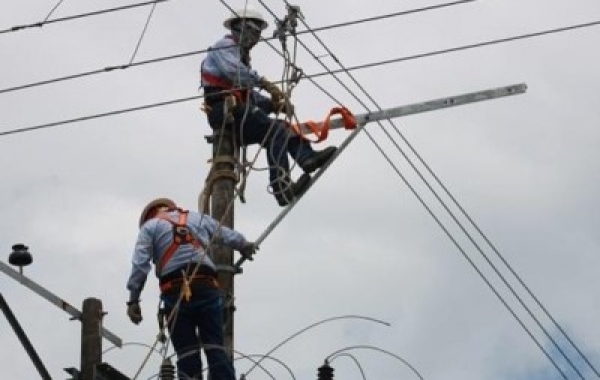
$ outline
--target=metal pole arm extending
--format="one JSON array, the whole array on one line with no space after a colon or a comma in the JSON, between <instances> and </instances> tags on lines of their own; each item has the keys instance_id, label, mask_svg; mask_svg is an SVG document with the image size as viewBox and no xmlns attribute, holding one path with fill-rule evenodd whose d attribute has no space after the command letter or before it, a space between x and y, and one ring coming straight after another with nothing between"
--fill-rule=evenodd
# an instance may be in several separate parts
<instances>
[{"instance_id":1,"label":"metal pole arm extending","mask_svg":"<svg viewBox=\"0 0 600 380\"><path fill-rule=\"evenodd\" d=\"M33 291L58 307L62 309L76 319L81 321L82 313L67 302L52 293L27 277L21 274L0 260L0 270L20 283ZM122 347L122 340L113 333L102 327L101 331L103 336L116 346L120 348Z\"/></svg>"},{"instance_id":2,"label":"metal pole arm extending","mask_svg":"<svg viewBox=\"0 0 600 380\"><path fill-rule=\"evenodd\" d=\"M352 133L339 147L333 158L321 169L314 175L304 195L329 166L343 151L364 127L367 123L377 121L389 119L462 105L514 95L525 93L527 89L526 84L518 84L481 91L427 101L369 113L355 115L358 127ZM282 210L255 242L260 245L266 238L297 203L299 199L296 199ZM339 128L343 127L343 122L340 118L331 120L330 125L331 129ZM246 257L240 257L234 266L237 271L241 273L241 265L246 261ZM304 126L301 126L303 133L310 133L311 131Z\"/></svg>"},{"instance_id":3,"label":"metal pole arm extending","mask_svg":"<svg viewBox=\"0 0 600 380\"><path fill-rule=\"evenodd\" d=\"M369 113L355 115L357 122L359 125L371 122L389 119L446 108L462 105L514 95L525 93L527 89L526 84L516 84L483 91L469 93L427 101ZM330 129L335 129L343 127L343 123L341 119L337 118L330 121ZM305 125L301 125L301 129L303 133L307 134L312 132ZM322 123L318 123L321 128Z\"/></svg>"}]
</instances>

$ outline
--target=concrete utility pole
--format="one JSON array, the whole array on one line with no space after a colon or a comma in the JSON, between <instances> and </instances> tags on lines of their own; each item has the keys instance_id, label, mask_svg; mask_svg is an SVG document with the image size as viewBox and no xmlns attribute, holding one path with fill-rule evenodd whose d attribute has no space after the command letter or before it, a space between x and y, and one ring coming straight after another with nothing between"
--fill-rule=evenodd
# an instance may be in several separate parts
<instances>
[{"instance_id":1,"label":"concrete utility pole","mask_svg":"<svg viewBox=\"0 0 600 380\"><path fill-rule=\"evenodd\" d=\"M94 380L96 376L95 372L96 366L102 362L102 337L101 333L102 319L104 314L102 308L102 302L94 298L88 298L83 301L81 323L82 321L81 338L81 361L80 366L81 380Z\"/></svg>"},{"instance_id":2,"label":"concrete utility pole","mask_svg":"<svg viewBox=\"0 0 600 380\"><path fill-rule=\"evenodd\" d=\"M210 140L213 144L213 166L207 182L212 189L211 215L217 220L221 220L223 225L233 228L234 218L234 209L233 205L236 177L234 171L234 145L232 139L232 134L229 123L224 129L215 130L214 135ZM358 126L338 149L334 158L339 155L364 127L368 123L447 108L524 93L528 87L524 84L513 85L459 95L406 105L356 116ZM231 249L218 247L214 250L216 265L220 268L219 277L220 285L227 295L226 322L224 329L225 345L231 355L233 347L233 329L234 325L233 316L234 309L233 302L234 296L233 275L240 270L245 258L240 258L233 266L233 253ZM295 205L297 199L283 209L277 218L267 227L265 231L255 242L260 245L264 240ZM316 181L329 166L330 162L314 174L310 186ZM333 129L343 127L341 119L333 119L330 127ZM310 132L304 125L303 133Z\"/></svg>"},{"instance_id":3,"label":"concrete utility pole","mask_svg":"<svg viewBox=\"0 0 600 380\"><path fill-rule=\"evenodd\" d=\"M236 176L234 170L234 162L235 150L233 140L232 127L230 123L226 123L224 127L214 131L213 150L213 166L207 186L212 186L211 193L211 216L228 228L234 228L234 194L236 182ZM233 314L235 310L234 301L233 249L222 246L216 246L213 250L214 258L218 271L218 280L221 288L225 294L225 306L224 343L229 355L233 358L234 328L234 321Z\"/></svg>"}]
</instances>

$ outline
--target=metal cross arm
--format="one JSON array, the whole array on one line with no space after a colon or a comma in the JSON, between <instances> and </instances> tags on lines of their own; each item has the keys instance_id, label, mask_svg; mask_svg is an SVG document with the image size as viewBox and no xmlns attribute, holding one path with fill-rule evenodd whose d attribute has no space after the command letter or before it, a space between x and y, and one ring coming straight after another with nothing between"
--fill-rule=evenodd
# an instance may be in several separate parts
<instances>
[{"instance_id":1,"label":"metal cross arm","mask_svg":"<svg viewBox=\"0 0 600 380\"><path fill-rule=\"evenodd\" d=\"M4 262L0 261L0 270L20 283L63 310L72 316L73 318L81 321L82 313L67 302L57 296L22 274L12 268ZM122 340L113 333L102 327L101 331L102 336L108 340L116 346L120 348L122 347Z\"/></svg>"},{"instance_id":2,"label":"metal cross arm","mask_svg":"<svg viewBox=\"0 0 600 380\"><path fill-rule=\"evenodd\" d=\"M355 116L358 125L376 121L384 120L452 107L481 101L490 100L503 97L525 93L528 86L524 83L464 94L401 106L384 110L361 114ZM330 129L337 129L344 126L342 119L338 118L330 120ZM307 134L312 132L304 123L300 125L302 133ZM323 123L317 123L319 127L323 127Z\"/></svg>"},{"instance_id":3,"label":"metal cross arm","mask_svg":"<svg viewBox=\"0 0 600 380\"><path fill-rule=\"evenodd\" d=\"M379 111L356 115L355 116L358 127L344 141L339 147L333 158L313 176L308 188L304 193L308 192L314 183L337 157L341 154L367 123L377 121L390 119L414 114L427 112L462 105L514 95L525 93L527 89L526 84L516 84L492 89L437 99L388 109ZM282 210L255 242L260 245L281 221L291 210L295 206L299 199L297 198ZM330 128L332 129L344 127L343 119L339 118L330 120ZM237 273L241 272L241 266L247 259L243 256L235 263L234 268ZM301 125L302 133L312 133L306 126Z\"/></svg>"}]
</instances>

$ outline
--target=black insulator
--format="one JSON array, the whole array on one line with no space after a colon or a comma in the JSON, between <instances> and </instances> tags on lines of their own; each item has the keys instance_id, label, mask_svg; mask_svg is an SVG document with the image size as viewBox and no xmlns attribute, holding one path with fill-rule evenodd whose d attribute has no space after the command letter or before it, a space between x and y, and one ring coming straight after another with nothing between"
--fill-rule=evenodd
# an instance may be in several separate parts
<instances>
[{"instance_id":1,"label":"black insulator","mask_svg":"<svg viewBox=\"0 0 600 380\"><path fill-rule=\"evenodd\" d=\"M175 368L170 359L166 357L161 365L159 375L159 379L162 380L175 380Z\"/></svg>"},{"instance_id":2,"label":"black insulator","mask_svg":"<svg viewBox=\"0 0 600 380\"><path fill-rule=\"evenodd\" d=\"M23 244L16 244L12 246L13 252L9 256L9 264L21 267L26 266L32 263L32 255L28 251L28 247Z\"/></svg>"},{"instance_id":3,"label":"black insulator","mask_svg":"<svg viewBox=\"0 0 600 380\"><path fill-rule=\"evenodd\" d=\"M324 365L318 368L318 380L333 380L333 375L334 369L330 366L328 362L325 362Z\"/></svg>"}]
</instances>

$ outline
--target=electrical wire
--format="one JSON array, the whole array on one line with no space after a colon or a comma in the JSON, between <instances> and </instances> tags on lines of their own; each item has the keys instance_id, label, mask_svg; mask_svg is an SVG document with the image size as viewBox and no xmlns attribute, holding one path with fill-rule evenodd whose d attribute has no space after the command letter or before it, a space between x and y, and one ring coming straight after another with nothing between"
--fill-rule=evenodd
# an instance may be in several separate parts
<instances>
[{"instance_id":1,"label":"electrical wire","mask_svg":"<svg viewBox=\"0 0 600 380\"><path fill-rule=\"evenodd\" d=\"M41 124L29 127L18 128L16 129L0 132L0 136L4 136L14 134L60 126L85 121L111 116L154 108L180 103L203 98L202 94L197 96L175 99L167 101L150 104L124 109L112 111L80 117L60 121Z\"/></svg>"},{"instance_id":2,"label":"electrical wire","mask_svg":"<svg viewBox=\"0 0 600 380\"><path fill-rule=\"evenodd\" d=\"M153 15L154 11L156 7L156 3L154 3L150 11L145 24L142 32L139 38L135 48L128 65L132 64L138 51L142 41L145 35L151 19Z\"/></svg>"},{"instance_id":3,"label":"electrical wire","mask_svg":"<svg viewBox=\"0 0 600 380\"><path fill-rule=\"evenodd\" d=\"M600 20L590 22L525 34L470 44L408 56L348 67L348 71L395 63L450 53L514 41L570 31L578 29L596 26L600 25ZM21 85L0 89L0 94L71 80L77 79L91 75L95 75L119 69L124 69L179 59L206 53L207 49L192 51L159 57L135 63L116 65L94 70ZM359 20L331 25L312 29L315 32L367 22L379 20L389 17L402 15L403 13L385 15ZM304 31L298 31L297 35L311 32L306 30ZM275 38L263 39L266 42ZM329 73L324 73L316 76L327 75ZM344 70L332 71L335 72L343 72Z\"/></svg>"},{"instance_id":4,"label":"electrical wire","mask_svg":"<svg viewBox=\"0 0 600 380\"><path fill-rule=\"evenodd\" d=\"M547 309L533 293L500 252L496 248L485 234L456 199L424 160L391 120L389 120L395 131L436 181L469 222L484 239L492 249L496 256L500 259L535 302L563 335L580 356L594 372L599 378L600 375L594 366ZM583 379L582 374L552 336L542 324L506 279L465 229L463 224L458 221L455 216L419 172L406 155L402 152L405 158L419 175L456 223L482 255L511 292L532 318L559 352L571 366L578 375ZM362 89L359 83L353 78L354 82ZM393 141L392 137L388 135L389 139ZM370 100L376 104L372 97Z\"/></svg>"},{"instance_id":5,"label":"electrical wire","mask_svg":"<svg viewBox=\"0 0 600 380\"><path fill-rule=\"evenodd\" d=\"M54 10L54 8L45 20L31 24L14 26L10 28L6 29L0 30L0 34L14 32L30 28L37 27L42 27L48 24L56 23L98 15L130 9L138 7L145 6L162 2L170 1L172 0L153 0L142 3L138 3L107 9L86 13L48 20L47 19Z\"/></svg>"},{"instance_id":6,"label":"electrical wire","mask_svg":"<svg viewBox=\"0 0 600 380\"><path fill-rule=\"evenodd\" d=\"M340 357L348 357L355 363L358 368L360 373L363 380L367 380L364 370L362 366L358 360L354 355L347 353L339 353L331 358L328 363L331 363L336 359Z\"/></svg>"},{"instance_id":7,"label":"electrical wire","mask_svg":"<svg viewBox=\"0 0 600 380\"><path fill-rule=\"evenodd\" d=\"M345 73L375 67L445 54L497 44L515 41L523 39L570 31L577 29L600 25L600 21L595 21L582 24L575 25L516 36L460 46L452 48L439 50L413 55L352 66L342 69L330 70L314 74L306 75L302 78L311 79L341 73ZM168 105L198 99L203 96L195 96L183 98L120 110L61 121L41 124L36 126L15 128L7 131L0 132L0 136L31 131L41 129L93 119ZM208 49L199 51L158 58L146 61L142 61L129 65L106 67L108 68L70 76L38 82L0 90L0 94L13 91L61 81L78 78L89 75L120 69L152 63L198 54L199 52L206 53ZM322 87L318 86L324 93L333 98L332 94L328 92Z\"/></svg>"},{"instance_id":8,"label":"electrical wire","mask_svg":"<svg viewBox=\"0 0 600 380\"><path fill-rule=\"evenodd\" d=\"M20 85L4 89L0 89L0 94L59 82L76 79L87 76L94 75L119 69L126 69L130 67L140 66L150 64L207 53L207 49L202 50L178 54L156 58L145 61L141 61L136 64L131 64L133 63L112 66L105 68L90 71L42 81L33 83ZM456 3L449 3L436 6L386 14L363 19L340 23L313 29L313 31L321 31L363 23L381 20L388 18L401 16L411 13L419 12L455 4ZM221 1L232 13L235 11L222 0ZM300 31L295 34L309 33L311 31ZM274 37L262 40L267 41L274 39ZM150 3L143 3L142 5L147 5ZM467 1L477 1L475 0L464 0Z\"/></svg>"},{"instance_id":9,"label":"electrical wire","mask_svg":"<svg viewBox=\"0 0 600 380\"><path fill-rule=\"evenodd\" d=\"M294 373L291 369L286 363L279 359L275 357L269 355L257 354L241 354L238 350L234 350L235 353L242 356L240 358L236 358L235 360L246 359L252 361L253 364L260 367L267 374L272 377L272 375L261 365L259 361L254 360L253 358L257 357L261 359L261 361L264 359L268 359L276 362L286 369L292 379L296 380L296 377Z\"/></svg>"},{"instance_id":10,"label":"electrical wire","mask_svg":"<svg viewBox=\"0 0 600 380\"><path fill-rule=\"evenodd\" d=\"M65 0L59 0L59 1L51 10L45 18L43 22L45 23L56 10L63 2Z\"/></svg>"},{"instance_id":11,"label":"electrical wire","mask_svg":"<svg viewBox=\"0 0 600 380\"><path fill-rule=\"evenodd\" d=\"M339 350L329 355L326 359L326 361L330 361L341 353L352 350L360 349L364 349L373 350L382 353L386 354L396 359L407 366L419 379L424 380L423 376L418 372L414 366L409 363L409 362L398 355L378 347L371 346L367 345L357 345L355 346L350 346Z\"/></svg>"},{"instance_id":12,"label":"electrical wire","mask_svg":"<svg viewBox=\"0 0 600 380\"><path fill-rule=\"evenodd\" d=\"M266 353L265 356L269 356L278 349L290 341L294 339L298 336L313 328L328 322L337 321L343 319L356 319L368 321L378 323L389 327L391 325L389 323L384 321L369 317L357 315L346 315L342 316L338 316L325 319L316 322L296 332L279 343ZM248 370L244 375L246 376L249 375L256 366L256 364ZM262 359L258 361L259 364L262 360Z\"/></svg>"},{"instance_id":13,"label":"electrical wire","mask_svg":"<svg viewBox=\"0 0 600 380\"><path fill-rule=\"evenodd\" d=\"M529 308L522 300L520 296L515 292L513 287L509 284L505 278L498 270L494 264L489 260L487 256L466 230L462 224L449 209L445 203L431 186L411 160L396 143L397 149L402 153L405 158L410 164L415 172L419 175L421 179L444 207L445 209L469 239L484 257L504 283L511 291L514 296L518 299L521 304L558 350L579 376L583 379L583 376L577 368L539 321ZM352 75L347 73L354 82L369 98L379 109L381 112L381 109L376 102ZM336 57L331 51L319 38L316 34L313 35L327 51L329 55ZM393 126L403 139L416 154L416 152L400 132L391 120L389 120L390 124ZM546 355L555 365L556 368L562 373L562 372L558 366L545 350L542 350ZM379 123L382 128L390 140L395 143L393 139L385 129L381 123ZM351 93L350 89L342 82L339 79L338 82ZM336 58L336 62L343 68L340 62ZM310 30L310 28L304 22L306 29ZM305 45L303 45L310 53L314 55ZM526 329L529 335L532 336L528 329ZM361 102L364 107L368 109L365 104ZM283 1L289 6L287 0ZM360 103L360 98L355 97ZM486 283L491 284L486 279ZM520 322L523 327L525 325ZM499 295L496 291L493 292ZM322 65L327 68L323 63ZM540 344L537 345L541 348ZM420 156L416 155L421 159ZM510 311L515 315L514 312Z\"/></svg>"}]
</instances>

